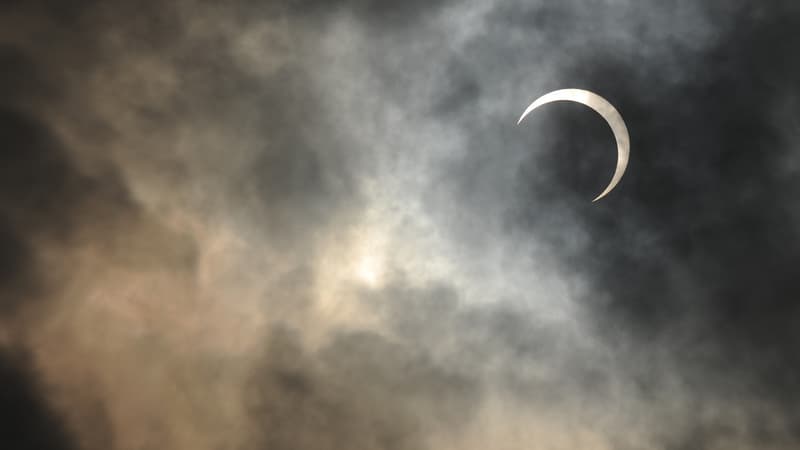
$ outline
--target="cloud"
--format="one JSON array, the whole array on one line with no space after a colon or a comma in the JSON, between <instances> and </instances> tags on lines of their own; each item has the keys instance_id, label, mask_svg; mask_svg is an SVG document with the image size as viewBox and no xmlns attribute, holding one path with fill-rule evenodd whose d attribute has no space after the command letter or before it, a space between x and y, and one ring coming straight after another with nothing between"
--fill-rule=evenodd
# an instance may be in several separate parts
<instances>
[{"instance_id":1,"label":"cloud","mask_svg":"<svg viewBox=\"0 0 800 450\"><path fill-rule=\"evenodd\" d=\"M70 450L78 448L75 441L62 422L42 397L41 388L24 357L19 354L4 352L0 357L0 380L4 387L1 398L3 407L0 411L0 432L6 445L16 449Z\"/></svg>"},{"instance_id":2,"label":"cloud","mask_svg":"<svg viewBox=\"0 0 800 450\"><path fill-rule=\"evenodd\" d=\"M312 354L308 353L291 331L278 328L270 338L261 368L254 374L247 400L258 434L263 436L261 446L280 449L286 448L333 449L345 446L357 449L387 448L398 449L426 448L425 435L444 426L463 426L472 414L480 393L474 381L438 365L416 347L387 339L376 333L357 332L339 334L327 345Z\"/></svg>"},{"instance_id":3,"label":"cloud","mask_svg":"<svg viewBox=\"0 0 800 450\"><path fill-rule=\"evenodd\" d=\"M164 448L529 448L790 448L797 440L794 273L797 252L794 149L797 65L793 61L797 8L788 2L749 6L741 2L449 2L318 1L155 4L6 2L0 30L0 137L7 145L0 166L0 376L21 389L16 401L32 412L23 428L2 408L4 433L29 430L21 439L52 438L51 448L113 449ZM538 94L564 87L590 88L612 101L625 117L632 136L632 161L620 186L600 203L591 203L614 167L611 135L602 120L578 105L552 104L516 127L517 114Z\"/></svg>"},{"instance_id":4,"label":"cloud","mask_svg":"<svg viewBox=\"0 0 800 450\"><path fill-rule=\"evenodd\" d=\"M585 169L580 159L596 168L605 165L592 142L602 142L604 129L581 119L569 119L578 113L563 107L546 129L557 136L548 151L559 156L532 159L519 173L524 192L537 208L524 207L520 224L534 233L554 233L553 241L567 251L555 251L566 265L591 280L587 304L593 304L594 318L606 326L620 327L644 348L663 345L670 349L669 359L680 372L693 396L712 404L717 396L738 396L747 416L741 422L714 414L704 420L705 408L692 415L696 424L677 448L715 448L732 435L780 448L797 438L792 431L798 418L791 387L798 364L794 356L799 337L790 323L796 314L796 286L790 275L798 250L790 197L799 190L795 180L775 169L795 144L787 140L789 130L776 124L772 111L787 98L796 97L797 65L780 57L792 43L793 6L782 4L768 8L740 8L723 20L733 26L718 29L723 35L709 42L706 48L673 48L673 58L600 58L588 50L585 64L578 58L562 77L584 86L596 86L611 97L626 117L636 152L623 189L606 204L589 207L575 202L572 191L591 192L586 183L570 182ZM555 230L543 209L562 212L589 235L578 248L563 244L573 239L570 229ZM762 425L764 410L751 404L763 402L778 425ZM543 167L554 176L540 181L534 177ZM567 189L567 195L551 192L553 182ZM657 74L669 75L662 82ZM585 130L576 136L572 129Z\"/></svg>"}]
</instances>

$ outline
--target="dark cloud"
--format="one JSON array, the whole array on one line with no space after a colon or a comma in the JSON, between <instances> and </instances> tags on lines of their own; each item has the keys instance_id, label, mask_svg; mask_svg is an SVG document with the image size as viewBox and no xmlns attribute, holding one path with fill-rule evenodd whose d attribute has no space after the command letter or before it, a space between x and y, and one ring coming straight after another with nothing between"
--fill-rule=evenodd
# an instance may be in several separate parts
<instances>
[{"instance_id":1,"label":"dark cloud","mask_svg":"<svg viewBox=\"0 0 800 450\"><path fill-rule=\"evenodd\" d=\"M80 266L80 252L95 252L101 255L106 267L126 267L133 270L158 267L184 271L195 263L195 249L190 238L167 227L143 208L133 197L121 172L105 157L86 163L86 148L77 148L64 138L59 110L74 118L71 131L92 133L84 142L108 144L109 129L107 123L92 121L92 111L79 107L69 108L74 71L88 77L96 62L95 47L85 46L90 29L64 31L81 23L89 3L58 6L38 2L18 6L3 4L9 13L2 21L4 29L0 46L0 128L0 318L0 383L4 386L0 403L0 439L5 447L16 449L78 449L79 445L62 409L55 409L52 393L57 389L44 389L53 379L52 373L44 380L36 357L41 348L31 348L27 338L36 334L39 320L58 315L58 305L71 284L77 282ZM82 440L108 443L99 427L92 437Z\"/></svg>"},{"instance_id":2,"label":"dark cloud","mask_svg":"<svg viewBox=\"0 0 800 450\"><path fill-rule=\"evenodd\" d=\"M17 450L74 450L78 448L77 443L58 416L52 410L43 396L39 383L31 369L29 361L23 355L2 351L0 355L0 383L4 387L0 392L0 437L5 447Z\"/></svg>"},{"instance_id":3,"label":"dark cloud","mask_svg":"<svg viewBox=\"0 0 800 450\"><path fill-rule=\"evenodd\" d=\"M517 397L555 409L564 406L564 400L557 398L564 393L579 391L582 397L607 395L595 375L602 377L611 363L601 354L590 355L595 349L578 335L562 328L563 324L546 320L530 309L514 304L465 305L454 287L443 285L411 287L400 278L379 291L365 293L362 300L378 310L387 322L387 329L414 348L423 349L446 367L479 378L486 384L499 383L502 388L510 390ZM536 376L529 376L531 367L535 367Z\"/></svg>"},{"instance_id":4,"label":"dark cloud","mask_svg":"<svg viewBox=\"0 0 800 450\"><path fill-rule=\"evenodd\" d=\"M109 257L124 262L132 250L139 256L149 253L150 240L170 239L179 244L169 251L168 262L191 263L192 255L191 243L154 224L132 199L119 173L112 166L101 167L95 174L84 173L76 164L68 147L54 133L47 117L36 109L41 92L35 89L41 84L29 82L38 79L44 70L32 63L6 66L7 82L3 87L15 93L0 109L0 139L5 144L0 167L0 222L4 231L1 241L5 243L2 250L4 272L1 277L9 289L4 297L3 310L12 311L19 302L36 301L43 293L35 291L45 289L45 282L35 280L40 276L35 246L45 242L65 249L74 243L79 230L91 230L98 244L109 249ZM146 240L132 239L124 243L116 242L111 238L116 231L132 223L149 228ZM155 258L145 257L152 263ZM125 249L116 247L131 245Z\"/></svg>"},{"instance_id":5,"label":"dark cloud","mask_svg":"<svg viewBox=\"0 0 800 450\"><path fill-rule=\"evenodd\" d=\"M693 7L689 2L647 2L591 5L563 2L556 4L500 4L488 16L484 35L444 62L450 67L442 96L431 113L465 132L465 155L441 172L442 180L429 189L428 207L441 217L459 214L484 218L447 229L454 238L469 245L494 239L485 236L493 213L504 214L504 232L526 231L531 240L546 243L547 251L537 247L532 261L555 255L559 267L590 283L580 301L589 308L593 328L612 348L626 349L615 370L600 364L595 381L614 373L629 381L650 409L644 416L657 417L665 411L658 402L686 396L685 425L662 416L669 429L658 441L667 448L713 448L725 442L747 442L787 449L797 442L798 332L797 284L792 276L800 254L794 199L799 191L795 162L799 64L787 56L798 43L797 6L787 1L758 6L716 1ZM555 104L528 118L524 128L514 127L515 115L487 114L481 105L491 102L487 88L507 81L490 68L507 67L506 77L518 66L529 67L526 78L540 91L576 86L599 92L617 106L626 120L632 139L631 163L621 185L603 202L590 203L606 184L615 162L609 128L599 117L579 105ZM744 420L715 412L721 398L738 398ZM527 152L523 165L509 169L503 163ZM485 336L498 338L511 326L499 326ZM515 174L509 186L495 181L509 172ZM673 375L685 386L676 391L668 386ZM554 392L574 392L564 380ZM524 336L513 336L508 342L523 345ZM535 318L519 327L536 328ZM558 332L544 340L557 342ZM519 32L525 40L510 40Z\"/></svg>"},{"instance_id":6,"label":"dark cloud","mask_svg":"<svg viewBox=\"0 0 800 450\"><path fill-rule=\"evenodd\" d=\"M782 29L791 30L797 25L792 15L778 8L767 17L755 18L745 11L732 34L700 57L687 57L683 70L691 74L685 82L658 85L636 68L635 63L645 64L649 61L622 61L611 65L591 59L591 74L572 76L583 86L599 86L625 113L636 151L625 185L611 201L588 208L571 206L572 197L542 195L538 185L525 192L556 208L570 208L593 236L585 252L569 260L591 275L602 291L610 291L611 307L631 314L633 322L644 321L647 330L658 333L662 326L668 329L681 313L704 311L715 322L710 333L754 343L762 340L790 348L797 343L788 319L796 313L794 284L790 275L797 260L799 240L791 210L791 198L799 187L795 178L776 170L794 147L774 115L782 101L798 95L796 80L800 65L776 56L787 52L797 39L786 39ZM602 141L603 126L582 126L586 136L570 133L580 119L562 117L548 127L556 133L561 157L544 159L546 165L555 175L547 181L568 180L584 166L576 152L564 151L566 145L588 149L580 158L596 161L603 152L588 143ZM613 85L610 81L626 73L626 83ZM529 224L535 224L539 215L529 215ZM588 191L585 186L573 185L569 189ZM780 329L789 334L773 335Z\"/></svg>"},{"instance_id":7,"label":"dark cloud","mask_svg":"<svg viewBox=\"0 0 800 450\"><path fill-rule=\"evenodd\" d=\"M275 330L270 339L262 366L254 375L246 400L259 434L263 436L259 447L274 449L304 448L318 450L346 447L357 449L427 449L426 440L433 431L441 431L441 426L463 426L475 412L479 386L474 381L439 365L416 346L400 341L393 341L372 332L347 332L336 336L330 344L312 354L308 352L295 332L281 327Z\"/></svg>"},{"instance_id":8,"label":"dark cloud","mask_svg":"<svg viewBox=\"0 0 800 450\"><path fill-rule=\"evenodd\" d=\"M354 14L368 25L374 25L391 29L404 26L412 26L416 23L437 12L448 0L425 1L415 0L404 2L394 2L386 0L339 0L331 1L309 0L290 0L286 2L279 2L281 6L299 16L307 16L313 14L324 14L347 13Z\"/></svg>"},{"instance_id":9,"label":"dark cloud","mask_svg":"<svg viewBox=\"0 0 800 450\"><path fill-rule=\"evenodd\" d=\"M714 448L730 442L789 448L799 440L797 290L794 275L800 248L794 199L800 191L795 167L799 66L791 56L798 46L799 9L789 2L745 6L744 2L500 2L482 5L443 1L297 0L285 2L237 2L223 7L199 0L170 5L86 1L60 5L45 1L4 3L0 50L0 321L2 344L65 357L60 366L0 353L0 381L11 387L0 418L0 441L19 440L21 448L77 448L38 381L38 364L54 382L88 371L106 382L86 387L75 407L98 400L119 441L80 428L90 448L198 443L187 439L219 423L230 435L217 439L273 449L426 449L431 435L468 435L499 396L504 408L599 433L619 448ZM346 272L352 256L327 249L344 243L370 202L363 181L377 182L380 214L390 209L408 223L394 238L413 237L407 248L457 249L451 265L471 276L425 283L395 274L354 296L375 330L312 317L326 282L315 272L323 261ZM550 104L519 128L513 123L531 94L569 86L595 90L619 107L632 134L632 160L621 185L601 202L591 203L614 167L609 130L602 120L578 105ZM522 263L558 274L568 293L506 274L511 263L496 256L507 247L531 254ZM222 347L246 334L248 320L260 323L267 338L231 359L207 357L206 339ZM108 325L63 301L62 296L87 297L114 312ZM567 320L548 317L541 308L574 293L576 305ZM31 316L77 325L73 340L37 323ZM129 368L162 388L125 390ZM470 304L475 291L495 293L492 282L517 291ZM414 237L416 206L434 225ZM143 325L135 319L149 296L158 299ZM233 392L234 404L208 405L218 391ZM103 270L80 267L86 252L97 254ZM141 399L167 392L160 411ZM247 425L229 412L245 404ZM237 376L255 360L244 387ZM331 288L338 305L353 299ZM81 414L67 408L69 419L81 425ZM331 334L318 343L317 326Z\"/></svg>"},{"instance_id":10,"label":"dark cloud","mask_svg":"<svg viewBox=\"0 0 800 450\"><path fill-rule=\"evenodd\" d=\"M37 240L46 239L64 242L72 236L76 227L85 220L87 214L93 215L94 219L111 223L129 218L136 208L118 179L113 177L95 178L81 173L71 161L67 149L52 132L44 119L27 112L23 100L18 100L18 104L6 104L0 108L0 138L4 146L0 168L0 222L4 231L1 240L4 244L2 250L4 272L1 277L9 288L4 298L2 308L6 311L13 310L17 303L36 299L39 295L34 291L41 286L35 281L36 261L34 245ZM7 65L5 72L9 80L4 87L15 92L12 102L23 97L29 79L35 80L39 72L24 73L32 66ZM21 81L20 85L12 85L15 76ZM40 93L34 91L33 98Z\"/></svg>"},{"instance_id":11,"label":"dark cloud","mask_svg":"<svg viewBox=\"0 0 800 450\"><path fill-rule=\"evenodd\" d=\"M738 379L731 388L772 404L791 429L797 429L798 412L796 395L800 362L796 356L800 338L795 325L798 315L798 286L793 275L800 256L800 238L793 204L800 187L795 176L780 170L798 146L780 115L797 115L800 111L783 105L799 95L800 64L786 57L798 43L796 5L781 2L768 8L752 7L731 10L733 27L701 54L676 48L672 62L640 56L622 57L606 44L588 45L564 73L563 83L601 91L622 111L632 135L632 159L624 183L605 201L593 205L583 201L601 188L603 182L586 173L611 166L598 142L608 142L608 129L592 117L581 117L576 107L552 107L545 130L554 136L547 155L520 169L521 199L534 198L538 209L523 211L520 225L548 234L565 264L590 277L593 298L587 298L605 326L622 327L644 345L668 345L699 396ZM576 252L565 251L570 231L553 229L551 216L566 215L578 221L590 237ZM711 424L674 448L712 448L728 424ZM538 179L528 175L544 166L549 175ZM768 431L756 439L776 439Z\"/></svg>"}]
</instances>

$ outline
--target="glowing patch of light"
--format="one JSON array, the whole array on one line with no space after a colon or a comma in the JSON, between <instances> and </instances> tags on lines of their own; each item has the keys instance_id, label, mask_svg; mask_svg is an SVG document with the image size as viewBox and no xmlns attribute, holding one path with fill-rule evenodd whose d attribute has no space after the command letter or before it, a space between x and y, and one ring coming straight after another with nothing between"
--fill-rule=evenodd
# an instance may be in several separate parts
<instances>
[{"instance_id":1,"label":"glowing patch of light","mask_svg":"<svg viewBox=\"0 0 800 450\"><path fill-rule=\"evenodd\" d=\"M369 253L361 256L356 265L355 270L356 279L373 288L378 287L382 284L383 272L383 262L381 257L375 254L369 254Z\"/></svg>"}]
</instances>

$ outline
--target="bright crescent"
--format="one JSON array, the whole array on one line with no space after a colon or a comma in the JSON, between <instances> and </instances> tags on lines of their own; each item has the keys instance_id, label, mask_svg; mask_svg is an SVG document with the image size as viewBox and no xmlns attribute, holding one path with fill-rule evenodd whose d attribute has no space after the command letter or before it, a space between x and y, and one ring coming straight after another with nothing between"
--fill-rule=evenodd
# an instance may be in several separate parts
<instances>
[{"instance_id":1,"label":"bright crescent","mask_svg":"<svg viewBox=\"0 0 800 450\"><path fill-rule=\"evenodd\" d=\"M602 193L595 198L593 202L602 198L615 188L621 179L627 167L629 156L630 138L625 122L615 107L604 98L590 91L579 89L563 89L551 92L542 96L533 102L522 114L518 122L519 125L531 111L545 104L560 101L569 101L583 104L600 114L610 126L616 140L618 155L616 169L609 184Z\"/></svg>"}]
</instances>

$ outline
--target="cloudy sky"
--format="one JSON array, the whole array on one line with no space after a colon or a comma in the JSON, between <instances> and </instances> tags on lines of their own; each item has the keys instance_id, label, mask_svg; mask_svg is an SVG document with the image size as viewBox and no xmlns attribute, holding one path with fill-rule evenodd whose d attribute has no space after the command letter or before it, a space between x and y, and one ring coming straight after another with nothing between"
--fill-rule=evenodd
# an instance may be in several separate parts
<instances>
[{"instance_id":1,"label":"cloudy sky","mask_svg":"<svg viewBox=\"0 0 800 450\"><path fill-rule=\"evenodd\" d=\"M16 450L605 450L688 450L791 449L800 446L800 66L800 5L797 1L679 0L346 0L126 1L3 1L0 20L0 447ZM623 180L609 196L593 204L617 163L613 137L600 116L578 104L548 104L517 126L517 117L533 99L549 91L568 87L594 90L616 105L631 134L631 160Z\"/></svg>"}]
</instances>

